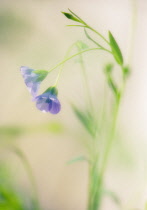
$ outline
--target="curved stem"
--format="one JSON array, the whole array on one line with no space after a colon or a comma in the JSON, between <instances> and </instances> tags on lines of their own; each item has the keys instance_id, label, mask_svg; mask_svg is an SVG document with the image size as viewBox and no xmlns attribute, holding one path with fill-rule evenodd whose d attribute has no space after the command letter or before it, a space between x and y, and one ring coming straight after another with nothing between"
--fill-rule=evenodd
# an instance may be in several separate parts
<instances>
[{"instance_id":1,"label":"curved stem","mask_svg":"<svg viewBox=\"0 0 147 210\"><path fill-rule=\"evenodd\" d=\"M103 177L107 164L108 160L108 158L112 144L113 144L115 133L116 126L118 113L119 109L120 101L120 96L117 100L114 111L113 122L112 120L112 125L108 141L108 143L106 147L105 153L104 154L104 158L102 162L102 168L100 173L100 177Z\"/></svg>"},{"instance_id":2,"label":"curved stem","mask_svg":"<svg viewBox=\"0 0 147 210\"><path fill-rule=\"evenodd\" d=\"M60 69L55 82L54 86L57 86L57 84L59 80L60 76L64 66L64 62ZM74 44L70 46L64 58L65 60L67 58L72 49L76 44L75 42Z\"/></svg>"},{"instance_id":3,"label":"curved stem","mask_svg":"<svg viewBox=\"0 0 147 210\"><path fill-rule=\"evenodd\" d=\"M28 175L28 177L32 185L33 195L34 199L33 197L33 201L35 208L35 210L39 210L40 208L39 200L38 191L35 179L34 178L34 177L31 166L23 152L17 147L16 146L12 146L11 148L20 159L22 161L23 165L25 168Z\"/></svg>"},{"instance_id":4,"label":"curved stem","mask_svg":"<svg viewBox=\"0 0 147 210\"><path fill-rule=\"evenodd\" d=\"M93 31L94 32L102 38L106 43L110 45L109 43L104 36L99 33L99 32L94 29L84 21L82 20L84 19L82 19L77 15L69 9L70 12L75 16L76 16L76 19L77 17L80 21L80 23L82 23L84 27L86 27ZM79 26L79 25L78 24L78 26Z\"/></svg>"},{"instance_id":5,"label":"curved stem","mask_svg":"<svg viewBox=\"0 0 147 210\"><path fill-rule=\"evenodd\" d=\"M101 199L102 195L101 191L103 187L103 180L106 169L108 163L108 159L110 152L111 149L114 141L116 127L118 114L119 108L121 97L121 95L118 95L117 97L115 106L113 115L113 119L111 128L109 137L107 143L106 148L104 152L104 156L102 162L101 167L98 178L97 185L97 190L96 195L97 199L95 199L95 202L94 207L95 205L97 210L100 207L101 203Z\"/></svg>"},{"instance_id":6,"label":"curved stem","mask_svg":"<svg viewBox=\"0 0 147 210\"><path fill-rule=\"evenodd\" d=\"M86 72L86 68L84 63L82 54L79 55L80 59L80 62L83 75L84 79L85 92L85 96L86 94L88 98L88 102L90 107L89 108L93 110L93 105L91 95L88 81ZM77 48L79 52L81 51L79 45L78 47L78 42L77 44Z\"/></svg>"},{"instance_id":7,"label":"curved stem","mask_svg":"<svg viewBox=\"0 0 147 210\"><path fill-rule=\"evenodd\" d=\"M59 63L48 71L49 72L53 71L55 69L66 62L74 57L78 56L76 55L82 54L89 51L96 50L105 50L101 48L92 48L90 49L84 50L73 55L68 58L67 58Z\"/></svg>"},{"instance_id":8,"label":"curved stem","mask_svg":"<svg viewBox=\"0 0 147 210\"><path fill-rule=\"evenodd\" d=\"M110 44L106 38L97 31L90 26L86 24L86 27L93 31L95 33L99 36L109 45L110 45Z\"/></svg>"},{"instance_id":9,"label":"curved stem","mask_svg":"<svg viewBox=\"0 0 147 210\"><path fill-rule=\"evenodd\" d=\"M90 37L85 28L84 29L84 30L86 37L94 43L99 47L100 47L104 50L110 53L111 54L113 53L109 50L108 50L102 46L93 39Z\"/></svg>"}]
</instances>

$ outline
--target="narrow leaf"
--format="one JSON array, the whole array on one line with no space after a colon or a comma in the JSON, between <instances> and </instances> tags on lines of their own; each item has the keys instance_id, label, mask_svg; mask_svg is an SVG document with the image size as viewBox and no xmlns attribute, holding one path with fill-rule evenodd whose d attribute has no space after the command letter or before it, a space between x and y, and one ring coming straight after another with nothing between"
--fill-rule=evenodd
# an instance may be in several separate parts
<instances>
[{"instance_id":1,"label":"narrow leaf","mask_svg":"<svg viewBox=\"0 0 147 210\"><path fill-rule=\"evenodd\" d=\"M67 18L77 22L80 22L78 19L71 14L70 13L62 12Z\"/></svg>"},{"instance_id":2,"label":"narrow leaf","mask_svg":"<svg viewBox=\"0 0 147 210\"><path fill-rule=\"evenodd\" d=\"M92 39L84 27L84 31L87 38L97 45L97 46L102 48L102 46L97 42L93 39Z\"/></svg>"},{"instance_id":3,"label":"narrow leaf","mask_svg":"<svg viewBox=\"0 0 147 210\"><path fill-rule=\"evenodd\" d=\"M84 112L80 110L74 105L72 105L72 108L75 114L79 120L85 128L90 135L93 136L95 135L96 127L96 125L95 125L93 117L89 114L91 113L85 112Z\"/></svg>"},{"instance_id":4,"label":"narrow leaf","mask_svg":"<svg viewBox=\"0 0 147 210\"><path fill-rule=\"evenodd\" d=\"M118 93L118 89L112 76L113 66L114 68L113 64L110 63L108 64L104 67L104 71L106 75L108 84L111 89L114 93L116 96Z\"/></svg>"},{"instance_id":5,"label":"narrow leaf","mask_svg":"<svg viewBox=\"0 0 147 210\"><path fill-rule=\"evenodd\" d=\"M113 81L111 76L109 76L108 79L108 83L110 87L115 94L116 96L118 92L116 85L114 83L114 81Z\"/></svg>"},{"instance_id":6,"label":"narrow leaf","mask_svg":"<svg viewBox=\"0 0 147 210\"><path fill-rule=\"evenodd\" d=\"M78 17L79 22L84 23L82 24L87 25L81 18L72 11L69 9L68 9L77 19Z\"/></svg>"},{"instance_id":7,"label":"narrow leaf","mask_svg":"<svg viewBox=\"0 0 147 210\"><path fill-rule=\"evenodd\" d=\"M77 156L79 157L76 157L68 161L67 164L71 164L82 161L87 161L86 157L82 156Z\"/></svg>"},{"instance_id":8,"label":"narrow leaf","mask_svg":"<svg viewBox=\"0 0 147 210\"><path fill-rule=\"evenodd\" d=\"M123 65L123 57L120 49L116 41L110 31L109 32L109 39L112 52L115 59L119 65Z\"/></svg>"}]
</instances>

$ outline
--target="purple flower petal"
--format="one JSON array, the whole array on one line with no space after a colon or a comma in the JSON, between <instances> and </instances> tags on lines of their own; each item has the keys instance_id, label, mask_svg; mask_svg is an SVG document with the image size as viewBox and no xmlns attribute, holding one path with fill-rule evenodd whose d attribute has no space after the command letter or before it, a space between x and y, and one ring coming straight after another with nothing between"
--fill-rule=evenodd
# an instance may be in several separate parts
<instances>
[{"instance_id":1,"label":"purple flower petal","mask_svg":"<svg viewBox=\"0 0 147 210\"><path fill-rule=\"evenodd\" d=\"M61 108L60 102L59 101L55 96L51 96L50 99L51 102L49 104L49 112L53 114L56 114L60 112Z\"/></svg>"},{"instance_id":2,"label":"purple flower petal","mask_svg":"<svg viewBox=\"0 0 147 210\"><path fill-rule=\"evenodd\" d=\"M38 75L34 73L34 70L29 68L30 67L22 66L20 69L22 75L24 79L24 81L29 91L33 97L33 98L36 97L37 94L39 89L40 83L41 82L37 82Z\"/></svg>"},{"instance_id":3,"label":"purple flower petal","mask_svg":"<svg viewBox=\"0 0 147 210\"><path fill-rule=\"evenodd\" d=\"M44 112L49 112L53 114L55 114L59 113L60 109L61 111L61 106L59 101L56 96L57 95L53 95L49 93L51 92L45 92L47 93L43 93L43 94L38 96L35 98L36 102L36 107L40 110Z\"/></svg>"}]
</instances>

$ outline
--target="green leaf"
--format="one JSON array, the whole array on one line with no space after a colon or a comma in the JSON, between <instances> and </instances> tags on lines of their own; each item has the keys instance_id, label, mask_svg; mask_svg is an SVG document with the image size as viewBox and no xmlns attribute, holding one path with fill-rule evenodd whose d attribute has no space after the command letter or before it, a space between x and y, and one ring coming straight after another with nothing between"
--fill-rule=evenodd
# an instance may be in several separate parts
<instances>
[{"instance_id":1,"label":"green leaf","mask_svg":"<svg viewBox=\"0 0 147 210\"><path fill-rule=\"evenodd\" d=\"M21 186L17 185L17 179L15 179L15 176L16 174L11 173L10 166L8 168L8 164L5 162L0 161L0 199L0 210L21 210L30 209L29 207L31 204L31 200L29 197L30 195L23 190L25 189L20 189L20 187ZM28 201L27 203L25 202Z\"/></svg>"},{"instance_id":2,"label":"green leaf","mask_svg":"<svg viewBox=\"0 0 147 210\"><path fill-rule=\"evenodd\" d=\"M119 65L123 65L123 57L120 49L116 41L110 31L109 32L109 39L112 52L115 59Z\"/></svg>"},{"instance_id":3,"label":"green leaf","mask_svg":"<svg viewBox=\"0 0 147 210\"><path fill-rule=\"evenodd\" d=\"M87 161L87 158L84 156L79 156L77 157L76 157L68 161L67 164L71 164L82 161Z\"/></svg>"},{"instance_id":4,"label":"green leaf","mask_svg":"<svg viewBox=\"0 0 147 210\"><path fill-rule=\"evenodd\" d=\"M89 112L85 111L87 112L84 112L79 109L74 105L72 105L72 108L75 114L79 120L85 128L89 134L93 137L95 136L96 130L96 126L95 121Z\"/></svg>"},{"instance_id":5,"label":"green leaf","mask_svg":"<svg viewBox=\"0 0 147 210\"><path fill-rule=\"evenodd\" d=\"M108 83L110 87L115 94L116 96L118 92L118 91L116 86L112 78L112 77L109 76L108 79Z\"/></svg>"},{"instance_id":6,"label":"green leaf","mask_svg":"<svg viewBox=\"0 0 147 210\"><path fill-rule=\"evenodd\" d=\"M114 64L109 63L111 64L107 64L104 68L104 71L106 75L108 84L110 88L111 88L115 95L119 94L118 93L118 90L114 80L112 76L112 71L114 66L112 65Z\"/></svg>"},{"instance_id":7,"label":"green leaf","mask_svg":"<svg viewBox=\"0 0 147 210\"><path fill-rule=\"evenodd\" d=\"M80 20L75 17L71 14L70 13L62 12L67 18L77 22L80 22Z\"/></svg>"},{"instance_id":8,"label":"green leaf","mask_svg":"<svg viewBox=\"0 0 147 210\"><path fill-rule=\"evenodd\" d=\"M85 25L86 27L87 24L77 15L71 10L69 8L67 9L71 12L70 13L74 15L74 17L76 17L79 21L81 23Z\"/></svg>"},{"instance_id":9,"label":"green leaf","mask_svg":"<svg viewBox=\"0 0 147 210\"><path fill-rule=\"evenodd\" d=\"M12 126L10 124L10 126L8 125L6 126L0 126L0 141L4 140L2 139L11 138L9 139L15 138L22 135L25 131L25 128L18 126L14 126L16 125Z\"/></svg>"}]
</instances>

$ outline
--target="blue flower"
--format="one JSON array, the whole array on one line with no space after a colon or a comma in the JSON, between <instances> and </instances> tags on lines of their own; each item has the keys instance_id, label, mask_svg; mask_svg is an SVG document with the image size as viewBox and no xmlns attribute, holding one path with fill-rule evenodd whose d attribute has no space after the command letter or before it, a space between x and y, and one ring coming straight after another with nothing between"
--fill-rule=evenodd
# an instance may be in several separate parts
<instances>
[{"instance_id":1,"label":"blue flower","mask_svg":"<svg viewBox=\"0 0 147 210\"><path fill-rule=\"evenodd\" d=\"M36 97L40 86L41 81L44 80L48 73L47 71L41 70L35 70L25 66L22 66L20 69L22 75L24 79L24 81L29 91L33 97L34 98Z\"/></svg>"},{"instance_id":2,"label":"blue flower","mask_svg":"<svg viewBox=\"0 0 147 210\"><path fill-rule=\"evenodd\" d=\"M47 89L44 93L40 95L35 98L36 103L36 107L40 110L44 112L49 112L53 114L55 114L59 113L61 109L61 105L58 99L57 98L57 89L55 87L51 87Z\"/></svg>"}]
</instances>

